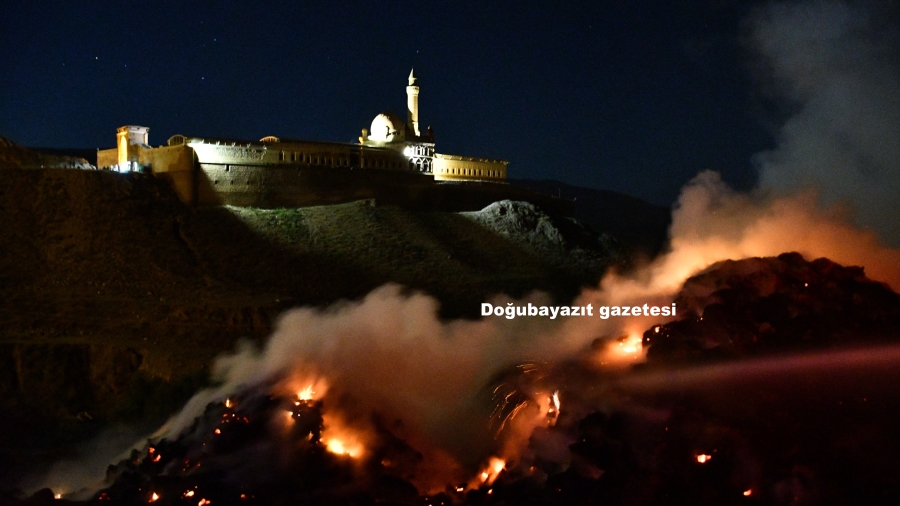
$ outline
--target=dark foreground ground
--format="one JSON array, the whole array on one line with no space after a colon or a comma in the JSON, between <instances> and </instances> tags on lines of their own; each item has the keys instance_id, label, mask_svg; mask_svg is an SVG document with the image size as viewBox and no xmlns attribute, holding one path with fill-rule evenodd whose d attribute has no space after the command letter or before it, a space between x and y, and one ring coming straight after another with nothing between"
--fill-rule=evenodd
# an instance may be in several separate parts
<instances>
[{"instance_id":1,"label":"dark foreground ground","mask_svg":"<svg viewBox=\"0 0 900 506\"><path fill-rule=\"evenodd\" d=\"M900 413L896 400L900 394L900 295L866 278L860 268L845 268L823 258L809 263L797 254L723 262L688 280L676 299L690 310L678 320L646 330L647 363L619 370L599 367L589 354L559 363L534 364L530 369L514 368L496 379L516 401L529 398L535 389L557 389L562 405L552 424L534 429L517 461L507 463L493 483L450 482L445 489L422 496L413 485L419 475L430 471L426 457L399 435L397 429L373 416L374 433L362 458L328 453L323 442L323 414L339 400L327 397L312 402L278 392L265 382L245 388L225 401L211 402L193 424L176 436L148 443L107 470L107 483L78 504L215 504L442 505L741 504L897 504L900 498L898 465ZM53 504L53 491L44 490L26 498L7 490L6 500L13 504ZM288 416L284 428L274 429L270 421Z\"/></svg>"}]
</instances>

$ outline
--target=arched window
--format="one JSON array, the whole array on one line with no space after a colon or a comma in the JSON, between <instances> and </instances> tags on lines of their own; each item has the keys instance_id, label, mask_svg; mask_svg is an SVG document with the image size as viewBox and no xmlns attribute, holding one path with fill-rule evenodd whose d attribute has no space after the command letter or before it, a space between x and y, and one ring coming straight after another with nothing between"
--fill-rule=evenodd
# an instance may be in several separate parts
<instances>
[{"instance_id":1,"label":"arched window","mask_svg":"<svg viewBox=\"0 0 900 506\"><path fill-rule=\"evenodd\" d=\"M176 134L168 139L167 143L169 146L182 145L186 144L187 140L185 136L180 134Z\"/></svg>"}]
</instances>

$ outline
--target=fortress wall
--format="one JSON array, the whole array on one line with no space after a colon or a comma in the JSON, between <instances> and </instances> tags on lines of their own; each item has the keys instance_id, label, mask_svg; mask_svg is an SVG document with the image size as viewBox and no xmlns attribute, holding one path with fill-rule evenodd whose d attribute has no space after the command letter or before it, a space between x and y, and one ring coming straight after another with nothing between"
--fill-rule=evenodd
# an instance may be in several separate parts
<instances>
[{"instance_id":1,"label":"fortress wall","mask_svg":"<svg viewBox=\"0 0 900 506\"><path fill-rule=\"evenodd\" d=\"M480 181L499 182L506 180L507 162L498 160L481 159L451 155L435 154L433 162L433 169L434 179L440 181Z\"/></svg>"},{"instance_id":2,"label":"fortress wall","mask_svg":"<svg viewBox=\"0 0 900 506\"><path fill-rule=\"evenodd\" d=\"M118 152L117 148L111 148L109 149L103 149L97 151L97 167L101 169L110 168L118 164Z\"/></svg>"},{"instance_id":3,"label":"fortress wall","mask_svg":"<svg viewBox=\"0 0 900 506\"><path fill-rule=\"evenodd\" d=\"M147 150L143 148L140 152L139 163L150 170L155 176L168 182L172 187L181 201L192 205L195 199L193 174L194 168L194 153L192 149L183 145L174 146L165 146Z\"/></svg>"},{"instance_id":4,"label":"fortress wall","mask_svg":"<svg viewBox=\"0 0 900 506\"><path fill-rule=\"evenodd\" d=\"M265 166L226 164L200 164L198 175L198 205L229 205L265 208L296 207L337 204L373 198L377 205L393 205L413 210L455 212L479 210L494 202L505 199L529 201L551 212L571 216L573 211L571 202L535 193L505 184L480 182L456 183L437 183L428 175L390 170L352 168L348 167L315 167L292 165Z\"/></svg>"},{"instance_id":5,"label":"fortress wall","mask_svg":"<svg viewBox=\"0 0 900 506\"><path fill-rule=\"evenodd\" d=\"M401 205L420 189L434 184L429 177L413 173L379 169L363 169L352 167L316 167L284 164L272 166L227 164L201 164L198 174L197 195L199 205L230 205L268 208L285 207L297 207L340 203L373 198L389 203Z\"/></svg>"},{"instance_id":6,"label":"fortress wall","mask_svg":"<svg viewBox=\"0 0 900 506\"><path fill-rule=\"evenodd\" d=\"M394 205L413 209L443 211L479 210L497 200L513 199L534 201L540 197L530 193L520 195L505 183L507 161L434 154L433 174L410 170L409 158L401 151L387 147L299 140L283 140L273 137L257 142L222 139L192 138L178 135L169 140L170 145L153 148L133 144L136 162L170 184L183 202L192 205L230 205L266 208L311 206L341 203L371 198L381 205ZM117 163L117 149L98 151L98 157L110 166Z\"/></svg>"},{"instance_id":7,"label":"fortress wall","mask_svg":"<svg viewBox=\"0 0 900 506\"><path fill-rule=\"evenodd\" d=\"M222 142L214 143L211 141L188 144L195 150L199 163L216 164L262 165L272 166L287 165L297 165L315 167L354 167L404 171L408 170L407 160L400 152L392 149L335 143L306 141L268 142L264 144L246 144Z\"/></svg>"}]
</instances>

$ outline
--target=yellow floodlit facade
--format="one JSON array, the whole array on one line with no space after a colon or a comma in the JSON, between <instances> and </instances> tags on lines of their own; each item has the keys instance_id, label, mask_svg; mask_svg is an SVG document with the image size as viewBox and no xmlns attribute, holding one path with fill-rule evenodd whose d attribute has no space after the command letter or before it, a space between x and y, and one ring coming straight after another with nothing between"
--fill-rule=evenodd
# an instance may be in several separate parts
<instances>
[{"instance_id":1,"label":"yellow floodlit facade","mask_svg":"<svg viewBox=\"0 0 900 506\"><path fill-rule=\"evenodd\" d=\"M182 200L189 203L251 205L264 201L329 201L330 195L303 195L332 184L344 186L343 195L363 194L362 185L370 184L407 187L436 182L506 183L508 161L435 153L434 131L429 127L421 131L419 120L419 86L415 72L411 70L408 80L406 122L390 111L379 113L368 127L363 129L358 143L338 143L287 139L270 135L254 141L176 135L171 137L165 146L150 147L148 127L131 125L118 128L116 149L98 150L98 167L123 172L138 171L151 173L170 182Z\"/></svg>"}]
</instances>

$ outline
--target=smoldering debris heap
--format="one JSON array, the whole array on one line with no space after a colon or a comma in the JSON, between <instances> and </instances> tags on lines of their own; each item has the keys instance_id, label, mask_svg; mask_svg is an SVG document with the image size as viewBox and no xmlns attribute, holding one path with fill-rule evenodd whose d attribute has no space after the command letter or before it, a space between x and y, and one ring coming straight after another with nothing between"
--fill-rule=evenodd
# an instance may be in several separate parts
<instances>
[{"instance_id":1,"label":"smoldering debris heap","mask_svg":"<svg viewBox=\"0 0 900 506\"><path fill-rule=\"evenodd\" d=\"M376 418L371 421L376 430L377 444L367 446L363 457L351 445L323 439L323 401L299 396L279 396L268 393L271 385L264 385L208 406L202 416L176 438L149 442L145 448L132 450L130 457L107 469L107 487L95 493L85 503L92 504L226 505L231 504L362 504L389 503L410 504L418 498L416 489L408 480L423 456L384 429ZM434 504L450 504L449 497L434 497Z\"/></svg>"},{"instance_id":2,"label":"smoldering debris heap","mask_svg":"<svg viewBox=\"0 0 900 506\"><path fill-rule=\"evenodd\" d=\"M774 353L891 342L896 342L900 328L900 296L885 285L868 279L861 267L845 267L823 258L808 262L799 253L786 253L777 257L759 258L720 262L687 280L675 300L682 319L652 328L645 333L643 340L649 362L685 362L747 357Z\"/></svg>"},{"instance_id":3,"label":"smoldering debris heap","mask_svg":"<svg viewBox=\"0 0 900 506\"><path fill-rule=\"evenodd\" d=\"M554 393L547 423L533 427L514 457L501 463L491 481L447 483L443 492L425 495L414 485L418 474L436 465L374 414L366 422L372 433L362 454L329 440L327 418L333 397L276 394L275 384L261 384L210 405L191 427L171 439L155 441L108 469L108 486L88 499L89 504L141 504L228 505L232 504L577 505L600 504L898 504L900 485L895 466L900 447L895 428L900 425L900 346L896 346L900 295L866 278L860 268L843 267L823 258L809 263L797 254L721 263L687 281L676 302L691 315L681 320L648 329L651 367L606 371L586 356L536 368L517 366L518 376L501 378L514 389L498 391L505 400L521 393L527 399L536 388ZM53 495L46 490L14 504L39 504ZM718 356L731 358L728 363L695 364ZM848 349L851 345L871 345L875 340L880 348Z\"/></svg>"}]
</instances>

